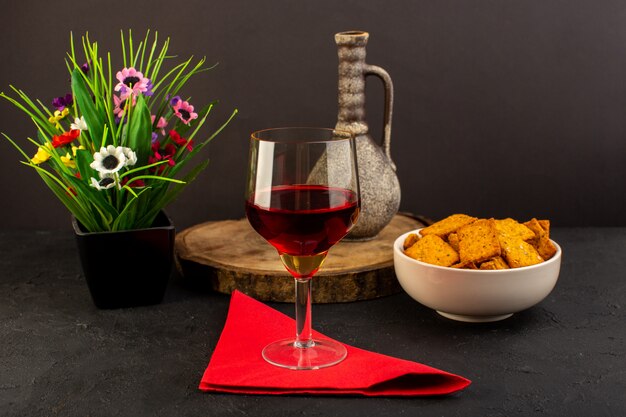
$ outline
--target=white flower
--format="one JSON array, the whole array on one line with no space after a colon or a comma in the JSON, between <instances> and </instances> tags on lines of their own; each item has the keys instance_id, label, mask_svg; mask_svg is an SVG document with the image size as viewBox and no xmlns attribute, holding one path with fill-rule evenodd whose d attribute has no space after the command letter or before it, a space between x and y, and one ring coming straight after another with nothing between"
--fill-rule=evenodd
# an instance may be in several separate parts
<instances>
[{"instance_id":1,"label":"white flower","mask_svg":"<svg viewBox=\"0 0 626 417\"><path fill-rule=\"evenodd\" d=\"M114 178L110 176L109 176L102 178L99 182L96 178L92 177L91 178L91 186L99 190L103 190L111 188L115 186L116 182Z\"/></svg>"},{"instance_id":2,"label":"white flower","mask_svg":"<svg viewBox=\"0 0 626 417\"><path fill-rule=\"evenodd\" d=\"M126 163L126 158L122 146L115 147L112 145L105 147L101 147L99 152L93 153L94 160L90 165L90 167L96 170L101 174L111 174L120 170Z\"/></svg>"},{"instance_id":3,"label":"white flower","mask_svg":"<svg viewBox=\"0 0 626 417\"><path fill-rule=\"evenodd\" d=\"M88 127L85 120L83 116L79 117L81 118L75 118L74 123L73 122L70 126L72 130L79 130L84 131L88 130Z\"/></svg>"},{"instance_id":4,"label":"white flower","mask_svg":"<svg viewBox=\"0 0 626 417\"><path fill-rule=\"evenodd\" d=\"M108 174L99 173L100 181L93 177L90 178L91 183L90 185L95 188L99 190L103 190L111 188L116 185L118 189L121 189L120 179L117 173Z\"/></svg>"},{"instance_id":5,"label":"white flower","mask_svg":"<svg viewBox=\"0 0 626 417\"><path fill-rule=\"evenodd\" d=\"M130 148L126 147L122 147L123 152L126 158L126 165L129 166L135 165L137 161L137 157L135 152Z\"/></svg>"}]
</instances>

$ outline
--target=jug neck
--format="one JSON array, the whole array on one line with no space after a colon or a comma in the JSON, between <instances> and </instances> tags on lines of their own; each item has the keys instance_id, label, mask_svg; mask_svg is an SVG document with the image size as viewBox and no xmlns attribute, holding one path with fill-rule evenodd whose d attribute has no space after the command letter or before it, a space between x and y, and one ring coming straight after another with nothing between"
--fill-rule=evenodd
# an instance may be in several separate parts
<instances>
[{"instance_id":1,"label":"jug neck","mask_svg":"<svg viewBox=\"0 0 626 417\"><path fill-rule=\"evenodd\" d=\"M365 111L365 69L366 47L369 36L368 32L356 31L335 33L335 39L338 49L338 56L339 60L338 71L338 114L337 129L350 131L356 135L363 135L368 133Z\"/></svg>"}]
</instances>

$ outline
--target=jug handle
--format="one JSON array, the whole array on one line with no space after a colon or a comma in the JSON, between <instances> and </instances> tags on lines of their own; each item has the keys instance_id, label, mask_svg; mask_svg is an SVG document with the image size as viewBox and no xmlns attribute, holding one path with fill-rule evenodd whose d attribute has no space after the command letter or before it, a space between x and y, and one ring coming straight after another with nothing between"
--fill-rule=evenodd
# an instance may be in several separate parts
<instances>
[{"instance_id":1,"label":"jug handle","mask_svg":"<svg viewBox=\"0 0 626 417\"><path fill-rule=\"evenodd\" d=\"M393 84L390 75L381 67L366 64L364 67L364 72L365 76L370 75L374 75L381 79L383 82L385 93L384 125L383 128L383 148L386 155L389 160L394 171L397 169L391 157L390 145L391 137L391 130L393 107Z\"/></svg>"}]
</instances>

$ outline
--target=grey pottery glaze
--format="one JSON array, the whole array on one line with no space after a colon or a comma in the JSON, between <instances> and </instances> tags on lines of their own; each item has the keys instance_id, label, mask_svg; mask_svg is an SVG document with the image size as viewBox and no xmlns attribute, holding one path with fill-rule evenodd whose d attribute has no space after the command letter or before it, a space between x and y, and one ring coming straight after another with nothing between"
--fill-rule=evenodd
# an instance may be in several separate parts
<instances>
[{"instance_id":1,"label":"grey pottery glaze","mask_svg":"<svg viewBox=\"0 0 626 417\"><path fill-rule=\"evenodd\" d=\"M335 33L339 61L338 70L338 117L336 129L352 132L355 137L362 207L359 220L346 239L351 240L365 240L373 238L390 222L399 209L401 195L399 182L395 170L395 165L391 159L390 148L393 98L393 87L391 78L384 69L365 63L366 47L369 36L368 32L356 31ZM385 90L385 111L382 147L377 144L370 135L365 113L365 78L370 75L375 75L383 81Z\"/></svg>"}]
</instances>

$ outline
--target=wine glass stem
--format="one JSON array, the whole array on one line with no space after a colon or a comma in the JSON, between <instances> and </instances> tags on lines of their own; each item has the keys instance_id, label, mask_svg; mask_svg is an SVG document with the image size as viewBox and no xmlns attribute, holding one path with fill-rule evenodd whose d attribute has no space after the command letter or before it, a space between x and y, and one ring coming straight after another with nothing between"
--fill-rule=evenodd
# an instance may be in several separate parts
<instances>
[{"instance_id":1,"label":"wine glass stem","mask_svg":"<svg viewBox=\"0 0 626 417\"><path fill-rule=\"evenodd\" d=\"M295 347L304 348L312 347L314 344L312 337L311 324L311 278L295 278L295 299L296 335Z\"/></svg>"}]
</instances>

